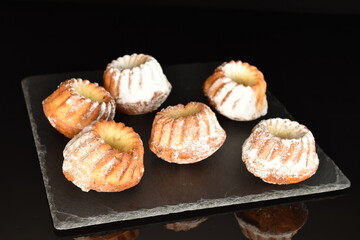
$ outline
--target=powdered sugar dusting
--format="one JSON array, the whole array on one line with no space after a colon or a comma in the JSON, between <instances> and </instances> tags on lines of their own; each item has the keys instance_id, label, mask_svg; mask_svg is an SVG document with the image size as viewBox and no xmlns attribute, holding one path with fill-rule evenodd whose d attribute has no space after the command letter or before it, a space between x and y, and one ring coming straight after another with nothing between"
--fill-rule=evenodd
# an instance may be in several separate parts
<instances>
[{"instance_id":1,"label":"powdered sugar dusting","mask_svg":"<svg viewBox=\"0 0 360 240\"><path fill-rule=\"evenodd\" d=\"M111 103L106 105L106 108L104 116L105 115L106 115L104 119L107 120L112 120L114 118L116 107L115 108L115 103L113 100Z\"/></svg>"},{"instance_id":2,"label":"powdered sugar dusting","mask_svg":"<svg viewBox=\"0 0 360 240\"><path fill-rule=\"evenodd\" d=\"M253 130L251 135L246 140L243 145L242 156L248 170L260 178L265 179L270 177L282 180L289 178L300 178L307 174L310 176L316 172L319 162L319 160L316 153L315 148L309 146L315 146L315 141L311 132L304 126L294 121L293 122L287 119L274 118L274 119L262 120ZM299 138L284 139L270 133L269 126L274 127L278 127L283 131L289 131L289 129L295 131L301 131L304 135ZM268 139L273 139L272 146L265 146L270 149L268 154L263 154L265 147L263 143L268 143ZM258 145L258 141L263 142Z\"/></svg>"},{"instance_id":3,"label":"powdered sugar dusting","mask_svg":"<svg viewBox=\"0 0 360 240\"><path fill-rule=\"evenodd\" d=\"M54 92L42 102L45 114L51 125L61 133L70 138L71 138L81 131L85 127L95 120L105 119L112 120L115 114L116 107L115 105L115 101L111 95L102 87L101 87L96 83L92 83L88 80L84 80L80 78L71 78L61 83L55 92ZM61 104L58 103L60 99ZM106 116L110 116L110 119Z\"/></svg>"},{"instance_id":4,"label":"powdered sugar dusting","mask_svg":"<svg viewBox=\"0 0 360 240\"><path fill-rule=\"evenodd\" d=\"M130 55L126 55L117 59L112 61L107 67L105 71L110 74L105 74L105 81L111 82L108 89L115 99L118 105L122 105L142 103L141 105L147 104L151 104L151 102L154 98L155 94L161 95L161 98L156 98L157 103L148 107L152 111L154 106L156 107L165 101L171 90L171 85L164 74L160 65L155 58L148 55L140 54L134 54ZM111 79L106 79L106 75Z\"/></svg>"},{"instance_id":5,"label":"powdered sugar dusting","mask_svg":"<svg viewBox=\"0 0 360 240\"><path fill-rule=\"evenodd\" d=\"M107 176L111 170L114 166L119 160L114 156L114 157L109 160L102 168L102 175Z\"/></svg>"},{"instance_id":6,"label":"powdered sugar dusting","mask_svg":"<svg viewBox=\"0 0 360 240\"><path fill-rule=\"evenodd\" d=\"M106 102L105 104L104 102L100 104L100 110L97 118L96 121L98 121L103 118L104 114L106 114L106 108L107 110L106 106Z\"/></svg>"},{"instance_id":7,"label":"powdered sugar dusting","mask_svg":"<svg viewBox=\"0 0 360 240\"><path fill-rule=\"evenodd\" d=\"M69 98L65 101L65 104L72 104L73 102L72 98L71 97Z\"/></svg>"},{"instance_id":8,"label":"powdered sugar dusting","mask_svg":"<svg viewBox=\"0 0 360 240\"><path fill-rule=\"evenodd\" d=\"M87 103L91 103L89 108L83 116L82 119L87 119L99 106L100 108L99 113L96 118L96 122L101 119L104 119L104 115L111 116L111 118L105 117L106 120L112 120L115 114L116 109L115 104L115 100L111 96L109 92L108 92L96 82L92 83L88 80L86 80L73 78L68 81L73 94L72 94L76 99L69 98L66 103L69 104L73 104L72 111L78 111L82 104ZM91 100L91 99L83 96L79 94L76 90L77 87L81 85L89 85L92 84L98 88L101 92L103 94L110 98L109 101L100 102Z\"/></svg>"},{"instance_id":9,"label":"powdered sugar dusting","mask_svg":"<svg viewBox=\"0 0 360 240\"><path fill-rule=\"evenodd\" d=\"M51 125L55 128L57 127L57 119L52 117L48 117L48 119Z\"/></svg>"},{"instance_id":10,"label":"powdered sugar dusting","mask_svg":"<svg viewBox=\"0 0 360 240\"><path fill-rule=\"evenodd\" d=\"M268 106L266 96L260 99L263 103L259 104L258 99L252 87L251 86L242 84L232 80L230 76L235 74L239 75L249 71L250 66L244 64L240 61L231 61L231 62L222 64L217 70L222 71L223 75L214 81L209 88L208 92L217 91L212 95L208 95L215 108L223 115L233 120L246 121L255 119L267 114L267 110ZM258 107L260 104L261 108Z\"/></svg>"},{"instance_id":11,"label":"powdered sugar dusting","mask_svg":"<svg viewBox=\"0 0 360 240\"><path fill-rule=\"evenodd\" d=\"M108 68L112 68L112 71L118 72L121 74L114 76L119 78L117 79L113 78L113 82L114 81L118 83L117 87L119 93L117 97L116 96L117 101L124 102L135 103L141 101L150 101L153 96L155 92L170 92L171 86L163 72L158 62L152 57L148 56L146 62L138 66L129 69L125 69L117 68L118 63L126 64L126 61L136 61L138 54L134 54L130 56L126 55L125 57L115 60L109 64Z\"/></svg>"},{"instance_id":12,"label":"powdered sugar dusting","mask_svg":"<svg viewBox=\"0 0 360 240\"><path fill-rule=\"evenodd\" d=\"M86 113L82 116L82 119L87 119L93 112L98 107L99 103L97 102L92 102L91 106L90 107Z\"/></svg>"},{"instance_id":13,"label":"powdered sugar dusting","mask_svg":"<svg viewBox=\"0 0 360 240\"><path fill-rule=\"evenodd\" d=\"M121 129L121 126L116 125L115 121L101 121L95 122L85 128L67 143L63 152L64 158L62 169L67 179L71 181L77 186L86 192L92 189L97 191L104 192L122 191L138 183L140 180L144 171L140 171L143 166L143 146L140 137L134 132L130 133L126 132L128 134L133 134L139 137L134 145L132 149L127 150L123 152L107 143L106 136L103 140L104 132L110 134L108 130L103 130L110 126L111 131L115 128ZM137 175L131 176L123 181L120 177L124 174L123 169L118 169L118 166L128 166L132 168L139 168ZM119 177L116 179L111 176L114 170ZM131 156L130 161L128 156Z\"/></svg>"},{"instance_id":14,"label":"powdered sugar dusting","mask_svg":"<svg viewBox=\"0 0 360 240\"><path fill-rule=\"evenodd\" d=\"M181 104L175 106L171 106L158 113L154 120L152 135L150 138L150 147L153 152L163 159L170 162L175 162L179 164L186 164L200 161L210 156L221 147L227 135L218 122L216 116L209 107L204 104L192 102L188 104L198 104L202 106L202 110L196 114L184 117L172 118L166 116L167 112L175 111L185 107ZM161 130L156 130L157 128L161 128ZM160 139L158 142L154 139Z\"/></svg>"},{"instance_id":15,"label":"powdered sugar dusting","mask_svg":"<svg viewBox=\"0 0 360 240\"><path fill-rule=\"evenodd\" d=\"M71 155L74 150L79 148L79 146L85 144L83 143L89 140L87 139L94 137L92 130L92 126L89 125L82 130L82 134L78 134L73 137L67 144L64 149L63 154L64 158L66 158Z\"/></svg>"},{"instance_id":16,"label":"powdered sugar dusting","mask_svg":"<svg viewBox=\"0 0 360 240\"><path fill-rule=\"evenodd\" d=\"M104 142L99 138L95 137L93 130L94 126L93 124L86 127L67 144L63 152L64 156L64 160L62 169L64 173L70 172L74 178L73 183L84 191L88 191L90 190L89 186L92 181L90 172L94 169L90 166L92 162L91 159L95 160L99 160L99 157L94 156L90 158L86 158L90 153L95 152L90 149L99 148ZM103 156L102 151L98 150L100 151L95 151L97 156ZM88 160L83 160L85 158Z\"/></svg>"}]
</instances>

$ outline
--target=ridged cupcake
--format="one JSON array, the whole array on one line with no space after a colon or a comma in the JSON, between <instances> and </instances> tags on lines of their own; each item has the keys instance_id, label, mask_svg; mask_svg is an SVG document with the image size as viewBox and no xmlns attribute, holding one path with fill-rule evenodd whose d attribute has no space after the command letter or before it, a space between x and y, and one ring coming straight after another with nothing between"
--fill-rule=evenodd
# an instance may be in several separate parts
<instances>
[{"instance_id":1,"label":"ridged cupcake","mask_svg":"<svg viewBox=\"0 0 360 240\"><path fill-rule=\"evenodd\" d=\"M319 161L316 150L315 140L310 130L305 126L289 119L274 118L260 121L253 129L250 135L245 141L242 148L242 158L249 172L262 179L263 181L274 184L287 184L301 182L311 177L318 170Z\"/></svg>"},{"instance_id":2,"label":"ridged cupcake","mask_svg":"<svg viewBox=\"0 0 360 240\"><path fill-rule=\"evenodd\" d=\"M220 148L226 139L226 133L220 125L214 112L205 104L198 102L191 102L186 105L179 104L175 106L170 106L157 113L154 119L152 126L151 134L149 142L150 149L160 158L169 162L181 164L185 164L197 162L207 158Z\"/></svg>"},{"instance_id":3,"label":"ridged cupcake","mask_svg":"<svg viewBox=\"0 0 360 240\"><path fill-rule=\"evenodd\" d=\"M245 62L233 60L229 62L225 62L216 68L212 74L207 78L203 85L203 90L211 105L221 114L230 119L240 121L247 121L256 119L267 114L268 105L266 95L266 87L267 85L262 72L255 67Z\"/></svg>"},{"instance_id":4,"label":"ridged cupcake","mask_svg":"<svg viewBox=\"0 0 360 240\"><path fill-rule=\"evenodd\" d=\"M100 192L118 192L133 187L139 183L144 173L144 167L143 160L144 150L142 141L139 135L130 127L125 126L123 123L117 123L113 121L97 121L83 129L83 130L68 142L63 152L64 160L62 169L66 178L84 191L94 190Z\"/></svg>"},{"instance_id":5,"label":"ridged cupcake","mask_svg":"<svg viewBox=\"0 0 360 240\"><path fill-rule=\"evenodd\" d=\"M61 83L55 91L45 99L42 102L44 113L51 125L58 131L67 137L71 138L94 121L105 120L112 120L114 117L116 108L115 106L115 102L110 93L96 83L92 83L88 80L84 80L79 78L72 78Z\"/></svg>"},{"instance_id":6,"label":"ridged cupcake","mask_svg":"<svg viewBox=\"0 0 360 240\"><path fill-rule=\"evenodd\" d=\"M104 88L109 91L114 98L116 102L117 109L122 113L134 115L147 113L158 109L161 104L165 101L170 93L172 87L170 83L167 79L158 61L153 56L142 54L134 54L130 55L126 55L115 60L108 64L104 73Z\"/></svg>"}]
</instances>

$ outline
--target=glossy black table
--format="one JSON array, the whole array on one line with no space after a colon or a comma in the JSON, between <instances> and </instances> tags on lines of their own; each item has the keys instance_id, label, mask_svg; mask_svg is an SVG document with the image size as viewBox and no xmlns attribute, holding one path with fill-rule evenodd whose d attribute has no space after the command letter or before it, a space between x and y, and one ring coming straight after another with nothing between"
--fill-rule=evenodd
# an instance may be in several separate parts
<instances>
[{"instance_id":1,"label":"glossy black table","mask_svg":"<svg viewBox=\"0 0 360 240\"><path fill-rule=\"evenodd\" d=\"M245 239L232 213L253 208L304 201L309 211L307 222L292 239L322 239L357 238L357 217L359 213L359 170L356 152L359 142L357 124L360 118L357 108L357 88L359 61L358 30L360 26L360 17L356 15L244 11L240 9L199 7L193 8L156 7L113 4L64 4L7 4L0 9L4 34L1 43L4 55L2 59L4 92L1 96L5 108L2 119L5 136L2 148L5 152L2 180L3 193L4 239L21 239L30 237L36 239L75 239L83 236L100 235L133 229L139 229L138 239L199 238L217 239L224 236L230 239ZM319 145L334 161L353 184L349 189L329 193L231 206L141 219L65 231L54 230L43 180L20 81L28 76L79 71L100 71L115 57L134 52L144 52L155 56L162 65L169 66L180 64L218 62L236 59L250 62L261 69L269 83L269 89L285 106L294 118L311 129ZM186 232L175 232L164 228L165 223L197 218L207 216L207 220L198 227Z\"/></svg>"}]
</instances>

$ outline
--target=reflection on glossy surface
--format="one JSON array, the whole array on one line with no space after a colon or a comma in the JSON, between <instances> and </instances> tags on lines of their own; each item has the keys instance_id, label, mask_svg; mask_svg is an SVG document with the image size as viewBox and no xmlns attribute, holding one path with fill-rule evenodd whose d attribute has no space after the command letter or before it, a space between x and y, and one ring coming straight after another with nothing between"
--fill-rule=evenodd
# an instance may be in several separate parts
<instances>
[{"instance_id":1,"label":"reflection on glossy surface","mask_svg":"<svg viewBox=\"0 0 360 240\"><path fill-rule=\"evenodd\" d=\"M129 230L129 231L125 231L117 232L101 235L91 236L87 236L74 238L74 240L134 240L138 238L140 230Z\"/></svg>"},{"instance_id":2,"label":"reflection on glossy surface","mask_svg":"<svg viewBox=\"0 0 360 240\"><path fill-rule=\"evenodd\" d=\"M182 231L188 231L197 227L202 223L208 219L207 217L202 217L204 218L194 219L196 220L183 221L171 223L166 224L165 227L166 228L170 230L172 230L177 232Z\"/></svg>"},{"instance_id":3,"label":"reflection on glossy surface","mask_svg":"<svg viewBox=\"0 0 360 240\"><path fill-rule=\"evenodd\" d=\"M307 220L308 214L308 210L305 204L289 204L291 205L277 206L244 211L235 213L235 216L239 224L240 228L242 232L248 239L255 240L290 240L305 223Z\"/></svg>"},{"instance_id":4,"label":"reflection on glossy surface","mask_svg":"<svg viewBox=\"0 0 360 240\"><path fill-rule=\"evenodd\" d=\"M218 239L236 240L240 239L261 240L290 240L304 225L308 219L308 209L305 203L293 203L295 204L278 205L247 210L233 212L222 214L199 216L192 218L167 220L148 224L141 224L132 230L116 229L91 234L89 233L81 237L72 237L73 240L135 240L158 239L170 239L174 240L189 239L202 239L205 235L207 240ZM306 230L305 228L299 235L300 238Z\"/></svg>"}]
</instances>

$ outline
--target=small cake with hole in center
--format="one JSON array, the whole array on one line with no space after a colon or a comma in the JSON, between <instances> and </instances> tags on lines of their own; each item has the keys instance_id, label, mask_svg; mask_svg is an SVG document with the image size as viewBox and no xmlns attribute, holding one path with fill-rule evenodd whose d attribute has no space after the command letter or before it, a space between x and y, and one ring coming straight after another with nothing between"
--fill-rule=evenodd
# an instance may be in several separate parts
<instances>
[{"instance_id":1,"label":"small cake with hole in center","mask_svg":"<svg viewBox=\"0 0 360 240\"><path fill-rule=\"evenodd\" d=\"M308 217L308 210L305 204L301 203L295 203L297 204L284 205L255 209L247 210L235 213L235 217L239 225L241 230L245 237L251 240L291 240L294 235L299 231L306 222Z\"/></svg>"},{"instance_id":2,"label":"small cake with hole in center","mask_svg":"<svg viewBox=\"0 0 360 240\"><path fill-rule=\"evenodd\" d=\"M55 91L42 102L44 113L51 125L58 131L67 137L71 138L78 133L85 127L94 121L103 120L112 120L114 117L116 109L115 102L110 93L96 83L92 83L87 80L72 78L61 83Z\"/></svg>"},{"instance_id":3,"label":"small cake with hole in center","mask_svg":"<svg viewBox=\"0 0 360 240\"><path fill-rule=\"evenodd\" d=\"M63 152L64 159L63 166L63 172L66 178L84 191L94 190L100 192L118 192L133 187L139 183L144 173L144 167L143 160L144 150L142 141L139 135L130 127L125 126L123 123L117 123L113 121L98 121L86 127L78 134L68 142Z\"/></svg>"},{"instance_id":4,"label":"small cake with hole in center","mask_svg":"<svg viewBox=\"0 0 360 240\"><path fill-rule=\"evenodd\" d=\"M186 164L197 162L207 158L219 149L223 144L226 138L226 134L219 123L214 112L205 104L198 102L191 102L186 105L179 104L175 106L170 106L157 113L153 122L149 144L150 149L160 158L171 163Z\"/></svg>"},{"instance_id":5,"label":"small cake with hole in center","mask_svg":"<svg viewBox=\"0 0 360 240\"><path fill-rule=\"evenodd\" d=\"M211 105L221 114L232 120L243 121L253 120L267 114L268 105L266 95L266 83L263 74L256 67L244 62L231 60L233 61L223 63L217 67L213 73L206 80L203 85L203 90Z\"/></svg>"},{"instance_id":6,"label":"small cake with hole in center","mask_svg":"<svg viewBox=\"0 0 360 240\"><path fill-rule=\"evenodd\" d=\"M311 177L318 170L319 160L316 151L315 140L310 130L303 125L289 119L273 118L271 119L263 120L254 127L250 135L245 141L242 148L242 158L249 172L262 179L263 181L274 184L289 184L303 181Z\"/></svg>"},{"instance_id":7,"label":"small cake with hole in center","mask_svg":"<svg viewBox=\"0 0 360 240\"><path fill-rule=\"evenodd\" d=\"M134 115L147 113L156 110L167 99L172 87L165 75L160 65L154 57L143 54L133 54L131 55L126 55L115 60L108 64L104 73L104 86L111 94L115 99L118 110L123 113Z\"/></svg>"}]
</instances>

